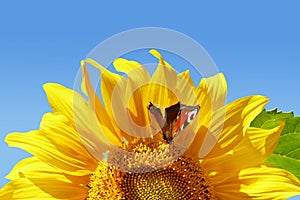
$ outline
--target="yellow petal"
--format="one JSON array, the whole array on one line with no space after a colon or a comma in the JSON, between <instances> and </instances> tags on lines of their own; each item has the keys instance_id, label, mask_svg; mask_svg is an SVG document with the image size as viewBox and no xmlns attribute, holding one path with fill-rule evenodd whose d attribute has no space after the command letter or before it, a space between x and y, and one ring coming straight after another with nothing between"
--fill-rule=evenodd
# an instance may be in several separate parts
<instances>
[{"instance_id":1,"label":"yellow petal","mask_svg":"<svg viewBox=\"0 0 300 200\"><path fill-rule=\"evenodd\" d=\"M98 69L99 69L100 73L101 87L101 91L103 102L104 100L105 107L110 115L111 112L112 114L112 107L111 102L113 93L115 92L114 89L117 84L124 84L125 79L123 76L113 73L106 69L98 63L92 59L90 58L89 58L85 61L89 64L93 66ZM119 94L117 93L113 94L115 95L114 98L118 98Z\"/></svg>"},{"instance_id":2,"label":"yellow petal","mask_svg":"<svg viewBox=\"0 0 300 200\"><path fill-rule=\"evenodd\" d=\"M82 60L81 63L82 75L81 86L81 90L83 93L84 94L87 96L88 96L87 86L88 87L86 84L87 80L86 81L84 70L86 70L85 62ZM92 105L94 105L93 103Z\"/></svg>"},{"instance_id":3,"label":"yellow petal","mask_svg":"<svg viewBox=\"0 0 300 200\"><path fill-rule=\"evenodd\" d=\"M293 196L300 195L300 187L299 180L294 176L288 172L282 169L275 168L269 167L257 167L245 169L240 172L239 177L241 185L241 192L247 193L251 197L255 198L259 200L282 199L286 199Z\"/></svg>"},{"instance_id":4,"label":"yellow petal","mask_svg":"<svg viewBox=\"0 0 300 200\"><path fill-rule=\"evenodd\" d=\"M145 90L142 90L143 86L149 83L150 79L150 76L148 72L140 63L133 61L129 61L125 59L119 58L113 62L115 67L118 71L126 73L128 77L126 88L125 96L123 100L124 102L124 106L129 108L132 115L134 121L140 126L145 126L149 123L147 107L149 103L148 99L145 98L147 94L145 94Z\"/></svg>"},{"instance_id":5,"label":"yellow petal","mask_svg":"<svg viewBox=\"0 0 300 200\"><path fill-rule=\"evenodd\" d=\"M211 125L208 129L208 134L212 134L206 137L210 138L215 137L215 141L210 141L208 142L204 141L200 151L199 156L203 157L209 152L206 158L210 158L215 157L219 155L223 155L227 152L235 147L241 140L246 130L250 123L262 110L268 101L268 99L262 96L256 95L258 96L253 96L242 98L231 103L227 105L225 109L221 107L217 111L213 113Z\"/></svg>"},{"instance_id":6,"label":"yellow petal","mask_svg":"<svg viewBox=\"0 0 300 200\"><path fill-rule=\"evenodd\" d=\"M95 113L91 108L86 101L81 95L74 91L70 89L64 87L58 84L52 83L48 83L43 86L47 96L49 102L52 108L54 113L60 113L66 116L70 120L70 124L74 127L76 127L76 130L82 137L87 138L94 143L94 147L98 148L98 154L102 153L104 149L106 150L112 144L110 140L105 136L110 134L113 135L110 129L109 132L104 132L105 126L103 128L100 124ZM93 151L92 149L88 151Z\"/></svg>"},{"instance_id":7,"label":"yellow petal","mask_svg":"<svg viewBox=\"0 0 300 200\"><path fill-rule=\"evenodd\" d=\"M14 133L10 134L6 137L6 141L9 145L21 148L25 150L34 155L41 160L58 169L62 169L67 173L75 175L79 175L90 174L97 166L97 160L90 155L90 153L85 148L89 146L83 146L82 142L84 138L79 138L76 131L66 124L67 123L66 119L61 115L50 114L46 114L43 118L40 131L33 131L26 133Z\"/></svg>"},{"instance_id":8,"label":"yellow petal","mask_svg":"<svg viewBox=\"0 0 300 200\"><path fill-rule=\"evenodd\" d=\"M26 158L17 163L6 177L7 179L12 180L19 178L23 178L28 175L31 176L37 176L37 175L36 171L38 170L51 171L48 169L55 170L56 173L57 171L57 170L49 165L45 164L45 162L40 161L38 158L34 157L28 157L30 158Z\"/></svg>"},{"instance_id":9,"label":"yellow petal","mask_svg":"<svg viewBox=\"0 0 300 200\"><path fill-rule=\"evenodd\" d=\"M129 117L129 112L127 112L124 101L124 98L126 102L126 97L124 92L126 89L127 80L122 76L111 72L92 59L89 58L85 61L100 70L101 80L101 90L102 98L104 102L106 110L111 119L115 121L116 125L114 126L119 128L122 136L129 140L130 136L126 133L131 132L128 123ZM112 130L106 127L101 127L108 132ZM122 144L118 144L119 147Z\"/></svg>"},{"instance_id":10,"label":"yellow petal","mask_svg":"<svg viewBox=\"0 0 300 200\"><path fill-rule=\"evenodd\" d=\"M273 129L267 130L255 128L248 128L245 135L239 144L231 150L223 154L216 157L204 159L203 164L211 171L238 171L244 168L252 167L257 165L261 163L272 153L276 146L278 142L280 135L282 129L283 129L284 124L282 121L281 125Z\"/></svg>"},{"instance_id":11,"label":"yellow petal","mask_svg":"<svg viewBox=\"0 0 300 200\"><path fill-rule=\"evenodd\" d=\"M23 178L22 179L18 179L11 182L4 186L0 191L0 199L11 200L9 199L28 200L41 200L39 199L48 200L53 200L57 199L53 197L50 194L46 193L40 188L36 186L27 179Z\"/></svg>"},{"instance_id":12,"label":"yellow petal","mask_svg":"<svg viewBox=\"0 0 300 200\"><path fill-rule=\"evenodd\" d=\"M18 147L23 149L36 156L36 157L52 166L66 171L66 173L78 175L82 175L87 174L92 172L89 170L80 168L81 163L77 160L72 160L72 157L69 157L62 152L61 152L46 138L40 135L36 132L33 131L25 134L14 133L7 135L6 141L10 147L11 146Z\"/></svg>"},{"instance_id":13,"label":"yellow petal","mask_svg":"<svg viewBox=\"0 0 300 200\"><path fill-rule=\"evenodd\" d=\"M191 87L194 87L194 83L190 75L189 70L187 70L185 71L180 73L176 76L180 79L182 79L186 80L187 84L188 82L190 86L191 84Z\"/></svg>"},{"instance_id":14,"label":"yellow petal","mask_svg":"<svg viewBox=\"0 0 300 200\"><path fill-rule=\"evenodd\" d=\"M23 160L18 163L13 169L7 177L14 180L9 183L0 190L0 199L83 199L87 197L88 188L84 186L89 182L89 178L90 174L83 176L75 176L69 175L52 167L44 162L43 162L35 157L31 157Z\"/></svg>"},{"instance_id":15,"label":"yellow petal","mask_svg":"<svg viewBox=\"0 0 300 200\"><path fill-rule=\"evenodd\" d=\"M220 173L210 177L215 189L216 194L219 199L223 199L246 200L250 199L265 200L281 200L286 199L290 197L295 196L300 194L300 186L299 182L295 176L284 170L276 168L262 166L260 167L256 167L243 169L239 173L225 172Z\"/></svg>"},{"instance_id":16,"label":"yellow petal","mask_svg":"<svg viewBox=\"0 0 300 200\"><path fill-rule=\"evenodd\" d=\"M240 138L239 136L243 136L245 131L248 127L251 121L263 110L264 106L268 103L268 99L265 97L257 95L258 96L251 96L242 98L235 101L231 103L226 106L225 119L223 115L224 113L221 107L220 112L216 112L216 117L213 117L213 119L221 119L219 120L214 120L213 125L208 129L215 135L220 134L220 137L218 139L218 146L225 150L234 148L232 145L236 145L237 141L233 142L235 137ZM220 133L219 130L223 130Z\"/></svg>"},{"instance_id":17,"label":"yellow petal","mask_svg":"<svg viewBox=\"0 0 300 200\"><path fill-rule=\"evenodd\" d=\"M189 73L188 69L187 71L181 73L177 75L176 88L176 92L175 92L178 98L182 104L191 105L198 105L197 92L195 89L193 82L189 74Z\"/></svg>"},{"instance_id":18,"label":"yellow petal","mask_svg":"<svg viewBox=\"0 0 300 200\"><path fill-rule=\"evenodd\" d=\"M196 134L195 134L193 139L192 140L192 141L188 147L188 148L187 152L189 156L191 156L195 160L199 160L199 158L203 158L199 156L199 153L204 141L206 135L208 131L208 130L205 126L201 126L198 130ZM207 138L206 139L207 141Z\"/></svg>"},{"instance_id":19,"label":"yellow petal","mask_svg":"<svg viewBox=\"0 0 300 200\"><path fill-rule=\"evenodd\" d=\"M205 81L208 88L208 90L212 100L212 103L214 110L224 105L225 101L226 101L227 91L227 85L226 80L223 74L221 73L220 73L216 75L208 78L202 79ZM200 87L201 89L201 85L200 83Z\"/></svg>"},{"instance_id":20,"label":"yellow petal","mask_svg":"<svg viewBox=\"0 0 300 200\"><path fill-rule=\"evenodd\" d=\"M118 71L126 73L126 74L131 76L127 77L134 81L137 85L142 85L150 81L150 76L147 70L143 67L141 63L135 61L131 61L121 58L117 58L113 63L114 66Z\"/></svg>"},{"instance_id":21,"label":"yellow petal","mask_svg":"<svg viewBox=\"0 0 300 200\"><path fill-rule=\"evenodd\" d=\"M73 183L69 183L58 180L54 178L50 179L46 178L33 179L29 180L25 178L21 178L14 180L3 187L0 191L0 199L7 200L11 199L26 200L41 200L39 199L48 200L63 199L76 200L80 200L85 199L88 195L88 188Z\"/></svg>"},{"instance_id":22,"label":"yellow petal","mask_svg":"<svg viewBox=\"0 0 300 200\"><path fill-rule=\"evenodd\" d=\"M267 130L258 128L250 127L247 128L246 133L254 148L265 158L262 159L266 159L275 149L278 143L281 132L284 127L284 121L280 121L280 126L277 127L273 129L269 129Z\"/></svg>"},{"instance_id":23,"label":"yellow petal","mask_svg":"<svg viewBox=\"0 0 300 200\"><path fill-rule=\"evenodd\" d=\"M116 84L114 90L114 94L112 100L111 98L112 112L112 116L116 123L118 127L122 132L122 135L127 139L128 134L129 135L136 135L137 130L138 126L131 116L131 112L128 108L128 103L130 99L131 98L125 95L129 95L126 91L126 83L127 85L126 81L125 84Z\"/></svg>"},{"instance_id":24,"label":"yellow petal","mask_svg":"<svg viewBox=\"0 0 300 200\"><path fill-rule=\"evenodd\" d=\"M150 87L148 91L149 97L148 95L148 100L163 107L167 107L174 104L178 102L178 98L174 95L176 88L177 75L175 71L168 63L164 61L160 54L155 50L151 50L150 53L154 56L159 59L159 62L156 70L153 75L151 79L151 83Z\"/></svg>"},{"instance_id":25,"label":"yellow petal","mask_svg":"<svg viewBox=\"0 0 300 200\"><path fill-rule=\"evenodd\" d=\"M42 179L50 178L50 179L54 177L58 180L65 182L71 182L75 184L79 184L88 183L89 181L90 174L85 175L81 176L76 175L76 176L71 175L67 175L65 172L58 170L35 157L30 157L22 160L14 166L14 167L11 171L6 177L7 178L11 180L14 180L20 178L25 178L30 179L35 178L44 178Z\"/></svg>"},{"instance_id":26,"label":"yellow petal","mask_svg":"<svg viewBox=\"0 0 300 200\"><path fill-rule=\"evenodd\" d=\"M227 94L227 87L226 80L223 74L221 73L218 74L208 78L202 78L199 85L196 89L196 93L200 107L200 125L202 125L208 128L210 125L212 119L212 113L219 109L220 107L224 106Z\"/></svg>"},{"instance_id":27,"label":"yellow petal","mask_svg":"<svg viewBox=\"0 0 300 200\"><path fill-rule=\"evenodd\" d=\"M101 127L107 127L105 128L111 131L103 131L103 132L110 141L115 145L120 146L120 145L122 141L122 136L119 129L114 120L108 114L101 102L98 96L92 86L84 61L82 61L81 64L83 75L83 79L85 82L84 87L85 85L85 90L89 99L89 104L91 108L91 110L96 112L97 117Z\"/></svg>"},{"instance_id":28,"label":"yellow petal","mask_svg":"<svg viewBox=\"0 0 300 200\"><path fill-rule=\"evenodd\" d=\"M102 156L94 157L93 156L99 149L94 146L90 145L94 143L89 139L91 138L86 138L77 134L79 133L71 126L69 126L67 118L62 115L56 114L48 113L43 116L40 126L40 134L45 137L60 151L66 156L70 158L70 162L74 165L81 169L93 171L98 164L98 160L103 158ZM90 151L92 149L95 151Z\"/></svg>"}]
</instances>

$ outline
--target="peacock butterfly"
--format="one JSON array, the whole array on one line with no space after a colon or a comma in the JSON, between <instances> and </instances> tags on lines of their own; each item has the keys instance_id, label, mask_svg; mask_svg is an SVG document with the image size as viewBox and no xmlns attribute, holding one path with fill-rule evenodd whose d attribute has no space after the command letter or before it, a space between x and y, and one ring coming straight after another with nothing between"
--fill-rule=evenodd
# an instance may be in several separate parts
<instances>
[{"instance_id":1,"label":"peacock butterfly","mask_svg":"<svg viewBox=\"0 0 300 200\"><path fill-rule=\"evenodd\" d=\"M169 107L165 108L165 114L163 118L163 116L160 109L159 108L155 106L150 102L148 107L147 107L150 112L154 117L160 128L163 136L163 138L168 144L172 141L174 137L178 136L185 127L195 118L198 113L200 109L200 105L194 106L189 106L182 104L179 102Z\"/></svg>"}]
</instances>

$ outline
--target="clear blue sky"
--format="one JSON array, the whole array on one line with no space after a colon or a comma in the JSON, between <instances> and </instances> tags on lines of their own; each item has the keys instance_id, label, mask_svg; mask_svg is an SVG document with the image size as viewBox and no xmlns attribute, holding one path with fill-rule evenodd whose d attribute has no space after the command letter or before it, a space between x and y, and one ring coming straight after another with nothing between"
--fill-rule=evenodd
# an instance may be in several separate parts
<instances>
[{"instance_id":1,"label":"clear blue sky","mask_svg":"<svg viewBox=\"0 0 300 200\"><path fill-rule=\"evenodd\" d=\"M208 3L193 1L178 4L173 1L129 1L132 3L121 1L107 1L103 3L96 1L86 1L81 3L61 1L1 1L0 24L0 52L1 68L0 89L1 93L0 112L0 167L0 187L6 183L4 177L17 161L28 155L20 150L8 147L3 141L7 133L14 131L26 131L38 128L42 115L50 109L41 86L46 82L57 82L72 88L80 62L97 44L116 33L138 27L153 26L169 28L179 31L193 38L204 47L227 78L229 91L228 102L245 95L261 94L270 98L268 109L276 107L285 111L293 111L300 116L300 83L298 79L300 75L300 28L299 24L300 14L299 9L300 3L296 1L247 1L215 1Z\"/></svg>"}]
</instances>

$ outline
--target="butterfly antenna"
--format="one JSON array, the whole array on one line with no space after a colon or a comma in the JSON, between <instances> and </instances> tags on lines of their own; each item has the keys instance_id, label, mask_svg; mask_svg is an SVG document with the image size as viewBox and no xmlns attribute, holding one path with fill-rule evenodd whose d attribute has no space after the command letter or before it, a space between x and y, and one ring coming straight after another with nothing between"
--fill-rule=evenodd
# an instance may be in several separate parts
<instances>
[{"instance_id":1,"label":"butterfly antenna","mask_svg":"<svg viewBox=\"0 0 300 200\"><path fill-rule=\"evenodd\" d=\"M150 109L151 106L153 106L153 103L151 102L149 102L149 106L148 104L147 109Z\"/></svg>"}]
</instances>

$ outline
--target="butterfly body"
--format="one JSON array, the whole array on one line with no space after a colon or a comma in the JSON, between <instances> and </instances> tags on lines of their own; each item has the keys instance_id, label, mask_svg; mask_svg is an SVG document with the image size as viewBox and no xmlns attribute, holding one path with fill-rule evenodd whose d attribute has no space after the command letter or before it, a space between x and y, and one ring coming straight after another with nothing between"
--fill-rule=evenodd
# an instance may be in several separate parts
<instances>
[{"instance_id":1,"label":"butterfly body","mask_svg":"<svg viewBox=\"0 0 300 200\"><path fill-rule=\"evenodd\" d=\"M198 113L200 109L200 105L194 106L187 106L179 102L165 109L165 114L163 118L162 113L161 113L160 109L155 106L150 102L148 108L150 112L154 117L159 126L160 126L163 137L164 140L168 143L170 143L173 139L175 137L180 134L183 129L195 118Z\"/></svg>"}]
</instances>

